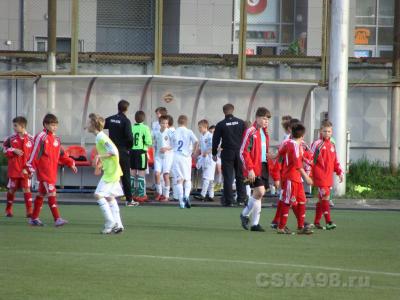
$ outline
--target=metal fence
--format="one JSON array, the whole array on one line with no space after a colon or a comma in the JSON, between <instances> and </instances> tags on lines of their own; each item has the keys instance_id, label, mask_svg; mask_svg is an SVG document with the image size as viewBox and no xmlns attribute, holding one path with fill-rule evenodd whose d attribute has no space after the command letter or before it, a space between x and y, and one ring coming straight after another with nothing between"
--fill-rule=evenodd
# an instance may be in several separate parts
<instances>
[{"instance_id":1,"label":"metal fence","mask_svg":"<svg viewBox=\"0 0 400 300\"><path fill-rule=\"evenodd\" d=\"M282 80L300 80L288 75L305 66L314 71L312 76L305 76L303 80L326 84L328 80L329 18L330 0L145 0L38 0L22 1L4 0L4 7L0 14L6 25L0 31L0 75L61 74L110 74L147 75L156 74L233 79ZM390 10L394 0L370 0L366 5L363 1L353 0L351 6L353 18L351 26L351 56L373 55L377 58L350 58L350 66L356 70L366 64L376 66L381 69L388 69L387 63L391 62L391 45L380 45L389 43L388 34L393 31L393 17ZM354 82L375 83L391 83L389 71L388 76L382 77L374 73L368 77L354 77ZM47 52L52 39L56 42L56 71L49 69L47 62ZM56 6L56 19L50 28L56 28L56 36L50 37L47 27L54 14L49 9L49 2ZM376 14L375 19L361 17L367 13Z\"/></svg>"}]
</instances>

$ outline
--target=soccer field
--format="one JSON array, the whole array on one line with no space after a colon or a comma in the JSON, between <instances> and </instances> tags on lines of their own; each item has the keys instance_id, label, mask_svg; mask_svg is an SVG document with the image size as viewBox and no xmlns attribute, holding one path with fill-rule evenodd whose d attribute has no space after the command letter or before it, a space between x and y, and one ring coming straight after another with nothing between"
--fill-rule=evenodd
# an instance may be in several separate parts
<instances>
[{"instance_id":1,"label":"soccer field","mask_svg":"<svg viewBox=\"0 0 400 300\"><path fill-rule=\"evenodd\" d=\"M175 207L155 207L121 208L126 230L123 234L106 236L99 234L102 224L102 217L97 206L71 205L61 207L62 215L71 222L63 228L53 228L48 207L44 206L41 219L49 226L41 228L31 228L23 217L23 205L16 204L14 219L0 218L0 299L386 299L400 299L400 234L398 228L399 212L353 211L333 211L333 216L338 228L333 231L318 231L312 236L282 236L269 229L264 233L248 232L241 229L239 220L240 208L196 208L181 210ZM269 209L263 209L261 224L267 227L273 212ZM294 216L290 215L289 227L294 229Z\"/></svg>"}]
</instances>

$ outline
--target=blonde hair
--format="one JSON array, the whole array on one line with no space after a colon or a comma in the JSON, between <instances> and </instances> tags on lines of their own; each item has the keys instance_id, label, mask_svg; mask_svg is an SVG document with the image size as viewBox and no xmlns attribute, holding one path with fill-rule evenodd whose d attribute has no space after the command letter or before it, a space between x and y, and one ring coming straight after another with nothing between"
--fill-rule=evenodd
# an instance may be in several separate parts
<instances>
[{"instance_id":1,"label":"blonde hair","mask_svg":"<svg viewBox=\"0 0 400 300\"><path fill-rule=\"evenodd\" d=\"M89 116L90 122L91 124L96 130L101 131L104 129L105 121L105 119L98 114L94 113L90 113Z\"/></svg>"}]
</instances>

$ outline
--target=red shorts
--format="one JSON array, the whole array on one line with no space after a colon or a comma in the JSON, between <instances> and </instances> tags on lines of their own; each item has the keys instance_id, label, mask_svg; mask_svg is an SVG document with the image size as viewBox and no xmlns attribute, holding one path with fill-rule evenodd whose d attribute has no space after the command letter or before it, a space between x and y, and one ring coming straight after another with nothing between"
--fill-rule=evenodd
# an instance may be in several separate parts
<instances>
[{"instance_id":1,"label":"red shorts","mask_svg":"<svg viewBox=\"0 0 400 300\"><path fill-rule=\"evenodd\" d=\"M55 193L56 191L56 189L55 184L50 184L46 182L41 182L43 181L39 182L38 192L41 194L48 194Z\"/></svg>"},{"instance_id":2,"label":"red shorts","mask_svg":"<svg viewBox=\"0 0 400 300\"><path fill-rule=\"evenodd\" d=\"M322 199L329 200L330 196L331 189L329 188L331 187L318 187L318 192L320 199Z\"/></svg>"},{"instance_id":3,"label":"red shorts","mask_svg":"<svg viewBox=\"0 0 400 300\"><path fill-rule=\"evenodd\" d=\"M306 202L306 198L303 183L294 182L289 180L283 182L282 189L283 189L282 196L282 201L287 204L292 204L296 202L300 204L305 204Z\"/></svg>"},{"instance_id":4,"label":"red shorts","mask_svg":"<svg viewBox=\"0 0 400 300\"><path fill-rule=\"evenodd\" d=\"M31 180L27 177L22 177L20 178L9 178L8 184L7 187L9 189L15 190L22 189L29 189L31 186Z\"/></svg>"}]
</instances>

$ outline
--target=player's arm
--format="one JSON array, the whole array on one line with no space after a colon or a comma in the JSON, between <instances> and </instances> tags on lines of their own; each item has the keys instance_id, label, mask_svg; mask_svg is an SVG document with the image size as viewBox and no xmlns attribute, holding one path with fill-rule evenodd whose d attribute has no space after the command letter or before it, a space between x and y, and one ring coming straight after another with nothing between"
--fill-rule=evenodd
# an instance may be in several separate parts
<instances>
[{"instance_id":1,"label":"player's arm","mask_svg":"<svg viewBox=\"0 0 400 300\"><path fill-rule=\"evenodd\" d=\"M309 185L313 185L313 180L311 178L306 172L303 168L299 168L301 169L298 169L303 178L306 182Z\"/></svg>"},{"instance_id":2,"label":"player's arm","mask_svg":"<svg viewBox=\"0 0 400 300\"><path fill-rule=\"evenodd\" d=\"M215 156L218 154L218 149L220 145L221 139L221 125L222 124L218 123L215 128L215 129L212 140L212 155Z\"/></svg>"},{"instance_id":3,"label":"player's arm","mask_svg":"<svg viewBox=\"0 0 400 300\"><path fill-rule=\"evenodd\" d=\"M129 119L126 119L124 130L126 140L128 148L129 149L131 149L133 146L133 138L132 127L131 123Z\"/></svg>"},{"instance_id":4,"label":"player's arm","mask_svg":"<svg viewBox=\"0 0 400 300\"><path fill-rule=\"evenodd\" d=\"M153 144L152 137L150 130L150 129L147 125L145 128L144 138L144 142L146 146L151 146Z\"/></svg>"},{"instance_id":5,"label":"player's arm","mask_svg":"<svg viewBox=\"0 0 400 300\"><path fill-rule=\"evenodd\" d=\"M13 148L11 145L10 138L6 138L8 139L3 143L3 151L6 157L8 158L12 158L18 155L20 156L22 155L22 151L19 149ZM21 152L21 154L20 155L17 153Z\"/></svg>"},{"instance_id":6,"label":"player's arm","mask_svg":"<svg viewBox=\"0 0 400 300\"><path fill-rule=\"evenodd\" d=\"M344 177L343 176L343 169L342 169L339 161L337 155L336 151L333 153L334 157L334 171L339 178L339 181L342 182L343 182Z\"/></svg>"},{"instance_id":7,"label":"player's arm","mask_svg":"<svg viewBox=\"0 0 400 300\"><path fill-rule=\"evenodd\" d=\"M75 165L75 162L64 150L62 146L60 149L59 161L64 165L66 165L73 170L74 173L77 173L77 169Z\"/></svg>"},{"instance_id":8,"label":"player's arm","mask_svg":"<svg viewBox=\"0 0 400 300\"><path fill-rule=\"evenodd\" d=\"M38 161L41 155L43 154L44 150L44 143L42 139L43 138L42 134L39 134L34 137L34 143L33 149L29 158L26 163L26 164L23 169L23 173L28 175L30 176L34 173L36 168L37 168Z\"/></svg>"},{"instance_id":9,"label":"player's arm","mask_svg":"<svg viewBox=\"0 0 400 300\"><path fill-rule=\"evenodd\" d=\"M249 179L251 182L255 180L254 167L253 161L251 157L250 153L252 146L252 139L251 135L252 135L250 128L245 133L244 138L243 136L242 144L240 150L240 158L242 162L243 168L247 170L249 175Z\"/></svg>"}]
</instances>

